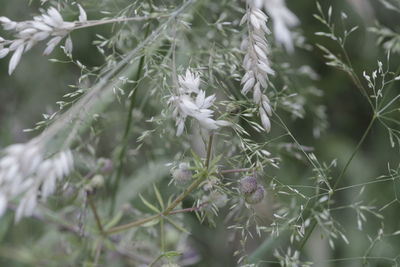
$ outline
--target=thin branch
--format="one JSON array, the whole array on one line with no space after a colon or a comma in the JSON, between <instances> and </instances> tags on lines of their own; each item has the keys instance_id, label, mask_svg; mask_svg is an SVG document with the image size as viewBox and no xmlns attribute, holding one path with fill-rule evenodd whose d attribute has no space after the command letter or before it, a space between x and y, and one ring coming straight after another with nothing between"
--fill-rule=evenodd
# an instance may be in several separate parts
<instances>
[{"instance_id":1,"label":"thin branch","mask_svg":"<svg viewBox=\"0 0 400 267\"><path fill-rule=\"evenodd\" d=\"M222 170L217 173L221 174L228 174L233 173L248 172L252 171L256 168L243 168L239 169L236 169Z\"/></svg>"},{"instance_id":2,"label":"thin branch","mask_svg":"<svg viewBox=\"0 0 400 267\"><path fill-rule=\"evenodd\" d=\"M97 210L96 206L95 205L91 196L89 194L88 199L88 203L94 215L97 226L100 232L100 233L104 234L104 230L99 216Z\"/></svg>"}]
</instances>

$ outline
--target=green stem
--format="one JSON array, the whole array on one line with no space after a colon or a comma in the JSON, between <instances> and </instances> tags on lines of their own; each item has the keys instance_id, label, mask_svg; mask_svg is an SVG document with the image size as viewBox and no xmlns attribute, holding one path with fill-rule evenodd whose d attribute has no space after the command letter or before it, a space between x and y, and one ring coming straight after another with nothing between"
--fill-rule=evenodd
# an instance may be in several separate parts
<instances>
[{"instance_id":1,"label":"green stem","mask_svg":"<svg viewBox=\"0 0 400 267\"><path fill-rule=\"evenodd\" d=\"M207 150L207 154L205 162L205 165L207 170L209 169L209 165L211 157L212 147L213 140L213 136L212 133L209 137L209 140Z\"/></svg>"},{"instance_id":2,"label":"green stem","mask_svg":"<svg viewBox=\"0 0 400 267\"><path fill-rule=\"evenodd\" d=\"M95 219L96 222L99 230L101 234L104 234L104 229L103 229L101 221L97 211L97 209L91 197L92 196L88 196L88 203L94 215Z\"/></svg>"},{"instance_id":3,"label":"green stem","mask_svg":"<svg viewBox=\"0 0 400 267\"><path fill-rule=\"evenodd\" d=\"M355 149L352 154L348 160L346 164L335 183L333 189L332 187L332 191L333 191L331 196L334 194L337 187L340 182L344 176L350 164L357 153L361 146L365 140L365 139L369 133L375 121L376 117L375 115L374 115L369 124L362 137L358 143Z\"/></svg>"},{"instance_id":4,"label":"green stem","mask_svg":"<svg viewBox=\"0 0 400 267\"><path fill-rule=\"evenodd\" d=\"M165 231L164 224L164 220L161 216L160 221L160 241L161 253L164 253L165 251Z\"/></svg>"},{"instance_id":5,"label":"green stem","mask_svg":"<svg viewBox=\"0 0 400 267\"><path fill-rule=\"evenodd\" d=\"M164 254L162 254L158 256L154 261L149 264L149 267L153 267L162 257L163 259Z\"/></svg>"},{"instance_id":6,"label":"green stem","mask_svg":"<svg viewBox=\"0 0 400 267\"><path fill-rule=\"evenodd\" d=\"M336 191L337 187L344 176L350 164L368 135L375 121L376 117L376 115L374 115L369 124L363 135L357 145L350 157L347 161L344 168L342 170L332 189L330 196L330 198L333 196ZM314 218L310 226L309 230L301 241L299 245L299 250L302 250L304 246L310 237L314 230L317 224L317 222Z\"/></svg>"},{"instance_id":7,"label":"green stem","mask_svg":"<svg viewBox=\"0 0 400 267\"><path fill-rule=\"evenodd\" d=\"M233 173L248 172L253 171L256 169L254 168L242 168L240 169L234 169L222 170L217 173L222 174L228 174Z\"/></svg>"},{"instance_id":8,"label":"green stem","mask_svg":"<svg viewBox=\"0 0 400 267\"><path fill-rule=\"evenodd\" d=\"M301 241L299 245L299 251L301 251L304 247L314 230L317 224L317 221L314 219L313 219L310 226L309 231L308 230L304 237Z\"/></svg>"}]
</instances>

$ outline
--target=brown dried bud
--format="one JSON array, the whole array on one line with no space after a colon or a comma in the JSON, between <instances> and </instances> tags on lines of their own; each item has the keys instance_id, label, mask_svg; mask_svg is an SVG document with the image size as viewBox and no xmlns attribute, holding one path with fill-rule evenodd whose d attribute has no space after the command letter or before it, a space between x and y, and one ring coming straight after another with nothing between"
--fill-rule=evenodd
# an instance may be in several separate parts
<instances>
[{"instance_id":1,"label":"brown dried bud","mask_svg":"<svg viewBox=\"0 0 400 267\"><path fill-rule=\"evenodd\" d=\"M240 181L239 189L242 194L244 195L248 195L256 191L258 183L257 182L256 178L252 176L247 176L243 178Z\"/></svg>"},{"instance_id":2,"label":"brown dried bud","mask_svg":"<svg viewBox=\"0 0 400 267\"><path fill-rule=\"evenodd\" d=\"M252 194L245 196L245 199L246 203L251 204L255 204L259 203L263 200L265 192L264 188L260 185L258 185L256 190Z\"/></svg>"}]
</instances>

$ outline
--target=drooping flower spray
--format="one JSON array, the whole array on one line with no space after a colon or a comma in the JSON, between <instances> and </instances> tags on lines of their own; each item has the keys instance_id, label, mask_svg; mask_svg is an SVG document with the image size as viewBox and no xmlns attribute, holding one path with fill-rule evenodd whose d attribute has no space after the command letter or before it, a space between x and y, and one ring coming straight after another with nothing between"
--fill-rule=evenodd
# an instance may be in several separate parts
<instances>
[{"instance_id":1,"label":"drooping flower spray","mask_svg":"<svg viewBox=\"0 0 400 267\"><path fill-rule=\"evenodd\" d=\"M270 49L265 36L267 34L271 34L266 24L269 17L260 9L256 7L256 2L252 0L248 0L246 6L246 12L241 21L241 24L246 24L248 31L241 45L241 49L246 52L243 61L243 66L245 70L245 74L242 79L243 86L241 92L245 95L252 90L254 103L258 105L258 109L262 124L266 132L269 132L271 128L270 116L272 116L272 111L269 99L262 91L268 88L268 75L274 75L274 70L270 67L270 62L268 57Z\"/></svg>"}]
</instances>

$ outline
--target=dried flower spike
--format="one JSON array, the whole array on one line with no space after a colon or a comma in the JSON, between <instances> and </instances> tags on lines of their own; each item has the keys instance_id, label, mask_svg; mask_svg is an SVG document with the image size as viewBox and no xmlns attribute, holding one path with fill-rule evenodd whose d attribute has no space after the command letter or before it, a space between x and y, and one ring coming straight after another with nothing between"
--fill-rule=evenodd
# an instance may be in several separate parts
<instances>
[{"instance_id":1,"label":"dried flower spike","mask_svg":"<svg viewBox=\"0 0 400 267\"><path fill-rule=\"evenodd\" d=\"M12 74L19 62L23 53L26 52L39 42L50 38L43 53L45 55L49 55L64 37L68 36L65 42L64 49L67 54L71 54L72 50L72 41L68 35L75 27L86 22L87 18L85 10L78 4L80 13L79 17L79 21L73 22L65 22L57 9L53 7L50 8L40 16L36 16L31 20L19 22L15 22L4 16L0 17L0 22L5 30L14 32L15 40L6 40L0 37L0 58L5 57L8 53L13 52L12 56L9 63L9 74Z\"/></svg>"},{"instance_id":2,"label":"dried flower spike","mask_svg":"<svg viewBox=\"0 0 400 267\"><path fill-rule=\"evenodd\" d=\"M56 187L56 182L69 174L73 168L73 159L72 154L69 150L60 152L49 158L44 158L42 145L34 140L25 144L15 144L10 146L4 150L5 154L0 160L0 217L5 212L8 201L21 196L21 199L17 208L15 217L17 221L25 216L29 216L33 214L39 197L45 199L55 191Z\"/></svg>"},{"instance_id":3,"label":"dried flower spike","mask_svg":"<svg viewBox=\"0 0 400 267\"><path fill-rule=\"evenodd\" d=\"M273 32L275 39L276 43L283 46L287 52L292 53L294 50L293 35L290 29L291 28L299 24L299 19L288 9L286 5L285 0L256 0L255 4L259 9L263 6L268 15L270 16L273 23Z\"/></svg>"}]
</instances>

